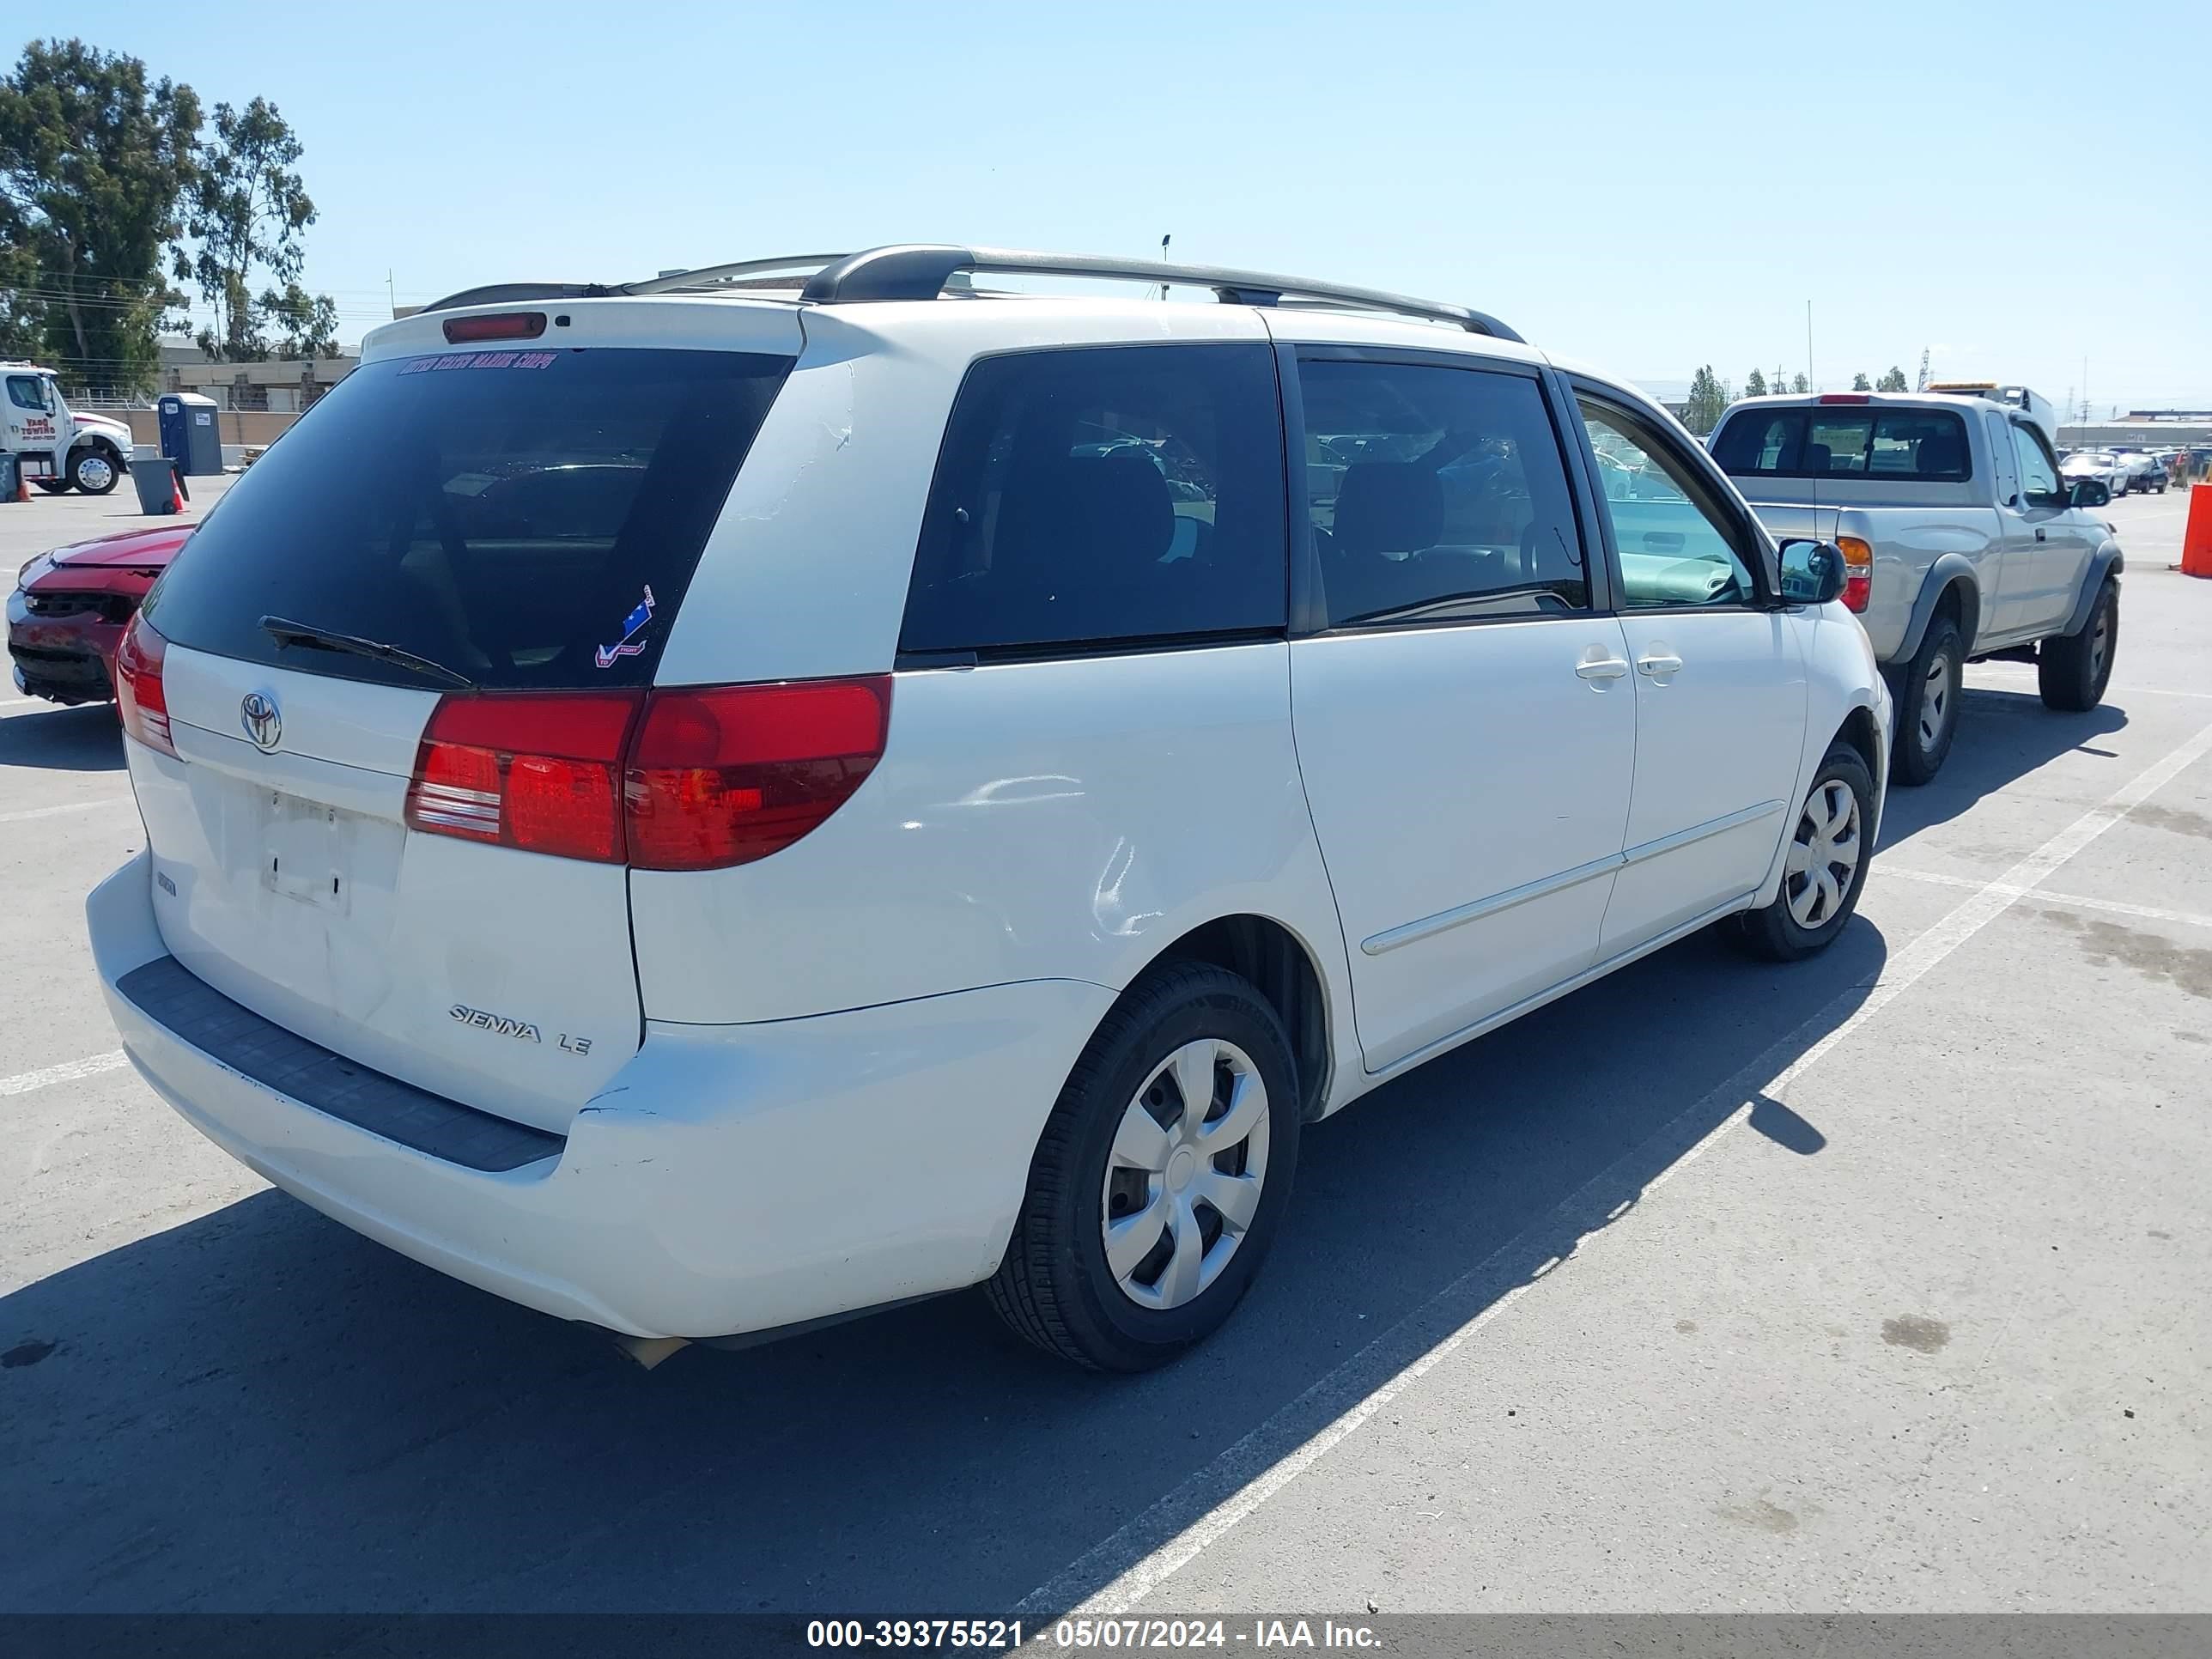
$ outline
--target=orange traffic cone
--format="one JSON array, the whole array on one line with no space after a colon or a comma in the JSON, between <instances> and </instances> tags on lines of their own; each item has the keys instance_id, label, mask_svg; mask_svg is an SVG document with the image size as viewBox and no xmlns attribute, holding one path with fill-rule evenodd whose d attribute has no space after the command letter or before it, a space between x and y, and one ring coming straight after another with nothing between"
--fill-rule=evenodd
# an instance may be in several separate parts
<instances>
[{"instance_id":1,"label":"orange traffic cone","mask_svg":"<svg viewBox=\"0 0 2212 1659\"><path fill-rule=\"evenodd\" d=\"M180 514L185 511L185 501L180 483L173 471L172 474L173 493L170 513Z\"/></svg>"},{"instance_id":2,"label":"orange traffic cone","mask_svg":"<svg viewBox=\"0 0 2212 1659\"><path fill-rule=\"evenodd\" d=\"M2212 578L2212 483L2199 483L2192 485L2183 538L2183 559L2177 568L2186 575Z\"/></svg>"},{"instance_id":3,"label":"orange traffic cone","mask_svg":"<svg viewBox=\"0 0 2212 1659\"><path fill-rule=\"evenodd\" d=\"M13 500L15 504L29 504L31 498L27 477L19 467L16 473L16 489Z\"/></svg>"}]
</instances>

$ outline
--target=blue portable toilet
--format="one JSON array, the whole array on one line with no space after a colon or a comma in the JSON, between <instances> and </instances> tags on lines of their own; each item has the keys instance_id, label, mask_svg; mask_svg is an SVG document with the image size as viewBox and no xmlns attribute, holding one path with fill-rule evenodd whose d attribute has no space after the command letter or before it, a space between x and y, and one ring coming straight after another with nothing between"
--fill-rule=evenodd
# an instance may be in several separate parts
<instances>
[{"instance_id":1,"label":"blue portable toilet","mask_svg":"<svg viewBox=\"0 0 2212 1659\"><path fill-rule=\"evenodd\" d=\"M220 429L216 420L219 405L210 398L193 393L164 393L157 402L161 453L178 462L178 471L186 476L220 475L222 470Z\"/></svg>"}]
</instances>

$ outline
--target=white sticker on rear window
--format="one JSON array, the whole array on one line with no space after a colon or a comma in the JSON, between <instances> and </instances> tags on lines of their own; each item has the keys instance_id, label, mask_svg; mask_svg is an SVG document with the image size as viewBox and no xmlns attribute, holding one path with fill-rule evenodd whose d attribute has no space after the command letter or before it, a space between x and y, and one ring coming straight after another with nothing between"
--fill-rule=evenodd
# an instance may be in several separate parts
<instances>
[{"instance_id":1,"label":"white sticker on rear window","mask_svg":"<svg viewBox=\"0 0 2212 1659\"><path fill-rule=\"evenodd\" d=\"M410 359L398 372L404 375L431 371L475 368L542 369L551 366L561 354L550 351L452 352Z\"/></svg>"}]
</instances>

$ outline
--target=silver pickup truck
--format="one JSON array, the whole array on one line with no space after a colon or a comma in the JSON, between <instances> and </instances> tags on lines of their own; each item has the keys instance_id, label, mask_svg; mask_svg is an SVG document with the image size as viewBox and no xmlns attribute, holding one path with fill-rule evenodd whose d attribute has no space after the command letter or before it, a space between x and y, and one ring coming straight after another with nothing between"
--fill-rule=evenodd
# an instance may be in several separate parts
<instances>
[{"instance_id":1,"label":"silver pickup truck","mask_svg":"<svg viewBox=\"0 0 2212 1659\"><path fill-rule=\"evenodd\" d=\"M1894 777L1905 783L1926 782L1944 763L1956 730L1963 664L1998 654L2036 661L2043 701L2053 709L2086 711L2102 699L2118 644L2119 575L2124 562L2112 526L2095 514L2110 498L2101 483L2065 484L2044 427L2032 411L1981 397L1929 394L1832 394L1745 399L1727 410L1709 441L1711 452L1775 538L1831 540L1843 553L1849 577L1844 602L1859 615L1895 694Z\"/></svg>"}]
</instances>

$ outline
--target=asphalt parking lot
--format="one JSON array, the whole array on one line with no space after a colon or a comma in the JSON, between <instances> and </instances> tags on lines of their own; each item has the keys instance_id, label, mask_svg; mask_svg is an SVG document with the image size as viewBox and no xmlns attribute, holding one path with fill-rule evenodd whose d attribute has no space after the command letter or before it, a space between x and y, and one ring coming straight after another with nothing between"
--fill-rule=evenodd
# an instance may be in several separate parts
<instances>
[{"instance_id":1,"label":"asphalt parking lot","mask_svg":"<svg viewBox=\"0 0 2212 1659\"><path fill-rule=\"evenodd\" d=\"M123 1066L87 960L82 896L140 843L110 710L0 702L0 1610L775 1609L808 1614L1259 1610L2212 1612L2212 584L2175 575L2185 497L2114 503L2129 560L2117 672L2105 707L2079 717L2045 711L2027 665L1975 667L1956 749L1933 786L1894 793L1861 916L1826 957L1788 969L1753 965L1701 935L1438 1061L1310 1133L1285 1233L1257 1291L1221 1337L1179 1366L1133 1382L1079 1376L1029 1352L966 1296L743 1353L689 1349L648 1375L598 1338L441 1279L279 1195L197 1137ZM136 524L125 493L0 507L0 571L64 538Z\"/></svg>"}]
</instances>

